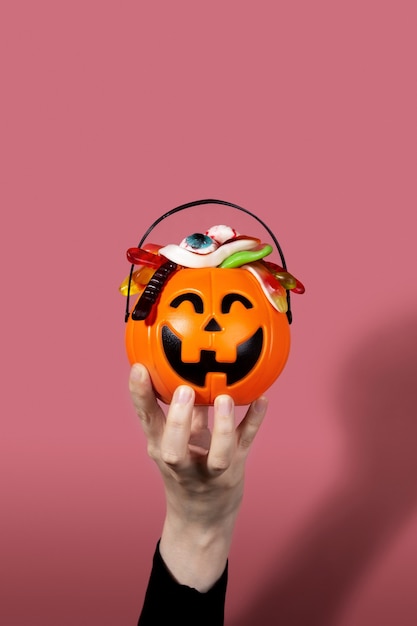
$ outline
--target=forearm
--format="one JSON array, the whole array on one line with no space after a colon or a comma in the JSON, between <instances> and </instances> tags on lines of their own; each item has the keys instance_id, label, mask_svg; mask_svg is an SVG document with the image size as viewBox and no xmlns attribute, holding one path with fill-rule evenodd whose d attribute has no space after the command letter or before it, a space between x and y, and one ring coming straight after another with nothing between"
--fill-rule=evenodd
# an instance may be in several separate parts
<instances>
[{"instance_id":1,"label":"forearm","mask_svg":"<svg viewBox=\"0 0 417 626\"><path fill-rule=\"evenodd\" d=\"M181 624L181 626L193 626L197 623L201 626L224 626L224 609L228 575L227 564L220 577L207 592L202 593L191 587L179 584L173 577L162 559L158 545L154 556L152 570L147 589L141 614L139 619L138 626L153 626L166 623L168 614L170 624Z\"/></svg>"},{"instance_id":2,"label":"forearm","mask_svg":"<svg viewBox=\"0 0 417 626\"><path fill-rule=\"evenodd\" d=\"M203 593L208 591L221 576L225 569L231 543L233 530L236 519L236 512L217 524L208 525L189 521L168 513L163 528L160 544L160 553L171 574L178 583L189 586Z\"/></svg>"}]
</instances>

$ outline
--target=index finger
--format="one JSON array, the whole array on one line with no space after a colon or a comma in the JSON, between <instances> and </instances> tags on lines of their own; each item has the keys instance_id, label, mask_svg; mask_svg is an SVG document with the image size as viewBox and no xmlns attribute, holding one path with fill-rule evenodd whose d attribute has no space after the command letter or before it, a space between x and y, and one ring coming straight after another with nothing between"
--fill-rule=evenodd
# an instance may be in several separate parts
<instances>
[{"instance_id":1,"label":"index finger","mask_svg":"<svg viewBox=\"0 0 417 626\"><path fill-rule=\"evenodd\" d=\"M165 427L161 441L160 452L161 459L168 465L177 470L186 465L189 458L189 453L188 444L190 439L192 416L195 396L194 391L191 387L184 385L180 385L175 391L168 412Z\"/></svg>"},{"instance_id":2,"label":"index finger","mask_svg":"<svg viewBox=\"0 0 417 626\"><path fill-rule=\"evenodd\" d=\"M236 446L236 437L234 407L234 403L231 397L227 395L220 395L215 400L214 406L215 410L214 423L211 444L207 461L207 468L212 475L220 474L227 470L232 461Z\"/></svg>"}]
</instances>

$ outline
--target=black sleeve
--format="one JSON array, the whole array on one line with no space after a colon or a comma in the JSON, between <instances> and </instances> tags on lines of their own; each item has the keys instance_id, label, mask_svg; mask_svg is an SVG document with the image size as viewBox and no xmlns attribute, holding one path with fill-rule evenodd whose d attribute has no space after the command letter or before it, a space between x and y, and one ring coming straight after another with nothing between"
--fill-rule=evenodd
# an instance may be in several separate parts
<instances>
[{"instance_id":1,"label":"black sleeve","mask_svg":"<svg viewBox=\"0 0 417 626\"><path fill-rule=\"evenodd\" d=\"M193 626L197 623L201 626L224 626L224 610L228 571L227 563L221 578L205 593L201 593L194 589L176 582L167 568L160 554L158 542L153 560L153 565L138 626L161 626L168 621L172 624L181 624L181 626Z\"/></svg>"}]
</instances>

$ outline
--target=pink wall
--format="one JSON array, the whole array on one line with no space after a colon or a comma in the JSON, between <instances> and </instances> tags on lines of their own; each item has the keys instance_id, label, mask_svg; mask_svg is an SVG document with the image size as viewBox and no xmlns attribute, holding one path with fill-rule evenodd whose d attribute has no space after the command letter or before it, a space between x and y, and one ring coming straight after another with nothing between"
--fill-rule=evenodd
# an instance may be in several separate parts
<instances>
[{"instance_id":1,"label":"pink wall","mask_svg":"<svg viewBox=\"0 0 417 626\"><path fill-rule=\"evenodd\" d=\"M116 289L128 270L124 252L163 211L192 199L214 196L242 204L266 220L281 242L291 271L307 284L306 296L294 297L293 349L285 372L269 392L271 410L249 461L246 495L232 549L227 613L229 626L275 625L296 626L413 626L417 623L417 598L413 584L417 576L416 265L416 9L413 0L331 2L147 2L91 0L4 2L1 9L3 165L0 169L2 204L2 328L3 386L2 397L0 622L6 626L134 625L137 618L163 516L163 499L158 474L146 455L142 433L132 410L126 387L128 367L123 344L123 299ZM166 231L175 242L191 230L185 216ZM207 228L217 216L202 213L195 219ZM240 216L232 211L222 218L240 229Z\"/></svg>"}]
</instances>

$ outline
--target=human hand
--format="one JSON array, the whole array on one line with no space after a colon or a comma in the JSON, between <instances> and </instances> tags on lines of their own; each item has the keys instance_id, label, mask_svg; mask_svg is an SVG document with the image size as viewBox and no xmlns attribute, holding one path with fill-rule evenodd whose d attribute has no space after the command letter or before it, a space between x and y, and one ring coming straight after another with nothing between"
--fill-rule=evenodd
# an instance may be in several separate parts
<instances>
[{"instance_id":1,"label":"human hand","mask_svg":"<svg viewBox=\"0 0 417 626\"><path fill-rule=\"evenodd\" d=\"M215 399L212 433L208 425L208 406L194 406L194 392L192 388L184 385L177 388L166 416L155 398L149 374L144 366L136 364L132 366L129 383L132 399L147 439L149 456L157 463L164 482L167 505L167 511L160 544L161 554L167 566L178 581L205 592L220 576L225 566L236 519L243 494L245 464L249 450L266 412L267 402L263 397L252 403L242 421L236 427L233 400L224 394Z\"/></svg>"}]
</instances>

